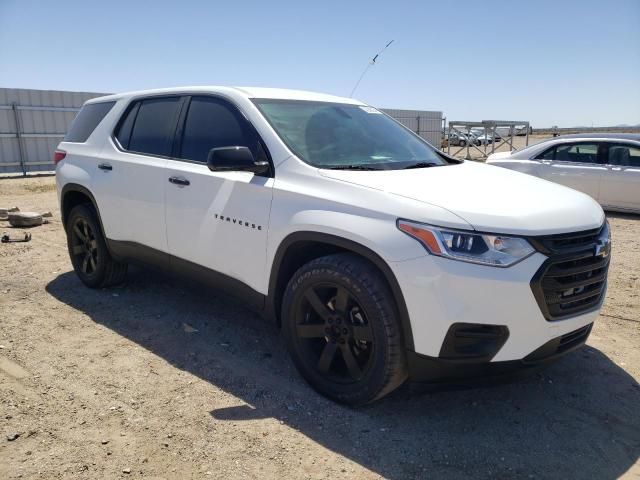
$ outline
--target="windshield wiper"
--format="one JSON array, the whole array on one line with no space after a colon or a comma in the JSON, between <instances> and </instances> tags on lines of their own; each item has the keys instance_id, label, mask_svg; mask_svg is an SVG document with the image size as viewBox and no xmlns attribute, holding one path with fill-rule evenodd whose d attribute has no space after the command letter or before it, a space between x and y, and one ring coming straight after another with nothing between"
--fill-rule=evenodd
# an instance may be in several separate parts
<instances>
[{"instance_id":1,"label":"windshield wiper","mask_svg":"<svg viewBox=\"0 0 640 480\"><path fill-rule=\"evenodd\" d=\"M379 168L363 165L341 165L339 166L335 166L327 167L328 169L335 170L354 170L369 171L373 171L382 170Z\"/></svg>"},{"instance_id":2,"label":"windshield wiper","mask_svg":"<svg viewBox=\"0 0 640 480\"><path fill-rule=\"evenodd\" d=\"M404 169L425 168L432 167L441 166L440 164L432 162L418 162L405 167L404 168Z\"/></svg>"}]
</instances>

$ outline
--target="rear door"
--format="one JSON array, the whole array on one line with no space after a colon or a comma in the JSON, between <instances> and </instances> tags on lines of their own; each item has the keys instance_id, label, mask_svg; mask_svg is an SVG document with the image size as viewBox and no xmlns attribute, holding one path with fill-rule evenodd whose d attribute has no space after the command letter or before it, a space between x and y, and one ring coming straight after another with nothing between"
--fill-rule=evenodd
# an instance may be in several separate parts
<instances>
[{"instance_id":1,"label":"rear door","mask_svg":"<svg viewBox=\"0 0 640 480\"><path fill-rule=\"evenodd\" d=\"M96 174L96 190L99 194L98 202L103 223L108 239L130 242L166 252L167 248L164 207L164 188L166 181L166 160L171 154L177 121L183 100L180 96L142 98L131 103L118 124L114 133L103 150Z\"/></svg>"},{"instance_id":2,"label":"rear door","mask_svg":"<svg viewBox=\"0 0 640 480\"><path fill-rule=\"evenodd\" d=\"M264 144L248 121L234 105L218 96L193 96L185 107L179 126L180 137L176 144L176 159L168 160L164 183L166 202L166 220L169 252L174 256L224 274L242 282L258 291L262 291L266 274L266 256L267 234L272 196L273 179L271 175L263 176L241 171L213 172L206 165L207 155L212 148L242 146L250 148L256 160L269 160Z\"/></svg>"},{"instance_id":3,"label":"rear door","mask_svg":"<svg viewBox=\"0 0 640 480\"><path fill-rule=\"evenodd\" d=\"M540 177L566 186L587 194L599 201L599 194L601 178L606 169L601 160L603 146L598 142L575 142L560 144L553 146L536 157L541 163L538 172Z\"/></svg>"},{"instance_id":4,"label":"rear door","mask_svg":"<svg viewBox=\"0 0 640 480\"><path fill-rule=\"evenodd\" d=\"M600 202L603 206L626 210L640 211L640 145L625 143L606 143L605 158L606 170L603 175L601 186Z\"/></svg>"}]
</instances>

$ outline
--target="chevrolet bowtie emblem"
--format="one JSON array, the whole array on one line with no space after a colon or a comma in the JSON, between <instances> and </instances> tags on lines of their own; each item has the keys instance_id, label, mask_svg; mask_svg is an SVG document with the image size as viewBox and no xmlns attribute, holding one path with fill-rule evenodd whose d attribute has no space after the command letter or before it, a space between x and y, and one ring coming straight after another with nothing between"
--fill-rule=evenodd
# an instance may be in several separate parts
<instances>
[{"instance_id":1,"label":"chevrolet bowtie emblem","mask_svg":"<svg viewBox=\"0 0 640 480\"><path fill-rule=\"evenodd\" d=\"M595 256L599 256L606 257L609 255L610 251L610 241L606 240L607 241L597 243L595 247Z\"/></svg>"}]
</instances>

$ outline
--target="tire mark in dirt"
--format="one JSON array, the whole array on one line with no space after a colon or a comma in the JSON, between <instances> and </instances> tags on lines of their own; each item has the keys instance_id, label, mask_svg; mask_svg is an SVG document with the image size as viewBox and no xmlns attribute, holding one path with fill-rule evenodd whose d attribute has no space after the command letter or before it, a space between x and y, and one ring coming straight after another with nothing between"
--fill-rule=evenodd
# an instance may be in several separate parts
<instances>
[{"instance_id":1,"label":"tire mark in dirt","mask_svg":"<svg viewBox=\"0 0 640 480\"><path fill-rule=\"evenodd\" d=\"M10 376L17 379L22 379L27 377L31 374L28 371L18 364L10 360L5 357L0 357L0 369L6 373Z\"/></svg>"}]
</instances>

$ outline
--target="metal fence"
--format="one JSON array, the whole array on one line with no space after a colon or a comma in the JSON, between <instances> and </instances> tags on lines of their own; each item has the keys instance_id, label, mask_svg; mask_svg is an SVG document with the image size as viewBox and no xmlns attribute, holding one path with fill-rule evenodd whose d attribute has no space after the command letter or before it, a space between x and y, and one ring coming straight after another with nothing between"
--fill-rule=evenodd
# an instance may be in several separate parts
<instances>
[{"instance_id":1,"label":"metal fence","mask_svg":"<svg viewBox=\"0 0 640 480\"><path fill-rule=\"evenodd\" d=\"M525 135L525 148L529 143L530 125L528 121L484 120L479 122L471 121L449 121L448 125L447 153L453 156L459 156L466 148L466 159L471 159L471 150L475 150L476 158L486 158L502 146L507 146L510 151L519 150L514 144L515 137L521 134ZM459 147L451 153L453 140L457 137L460 143L455 146Z\"/></svg>"},{"instance_id":2,"label":"metal fence","mask_svg":"<svg viewBox=\"0 0 640 480\"><path fill-rule=\"evenodd\" d=\"M52 154L61 140L80 107L87 100L104 94L99 93L0 88L0 175L19 173L44 172L53 170Z\"/></svg>"}]
</instances>

